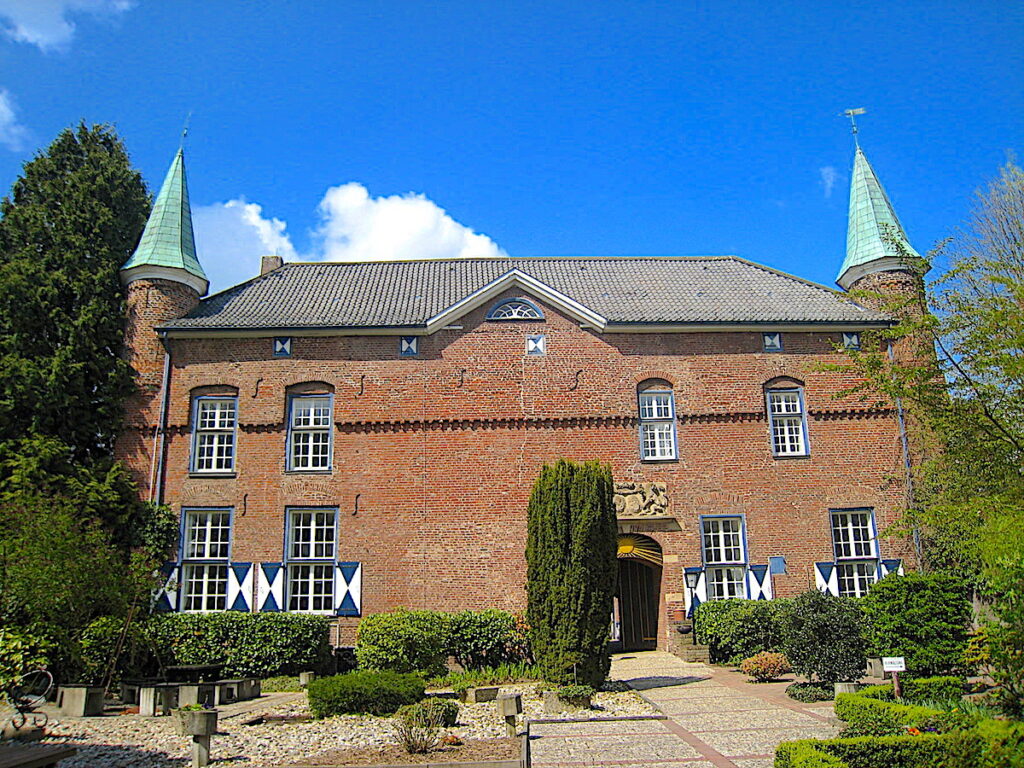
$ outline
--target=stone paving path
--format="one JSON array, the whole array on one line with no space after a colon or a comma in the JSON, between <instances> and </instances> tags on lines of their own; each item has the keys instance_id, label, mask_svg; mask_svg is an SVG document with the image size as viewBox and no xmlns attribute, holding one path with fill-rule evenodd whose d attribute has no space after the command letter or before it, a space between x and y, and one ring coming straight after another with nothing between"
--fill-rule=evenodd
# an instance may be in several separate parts
<instances>
[{"instance_id":1,"label":"stone paving path","mask_svg":"<svg viewBox=\"0 0 1024 768\"><path fill-rule=\"evenodd\" d=\"M666 719L589 722L534 723L530 728L533 768L578 768L582 766L619 766L636 768L772 768L775 748L781 741L803 738L830 738L838 733L831 704L803 705L784 696L787 683L752 684L740 673L696 663L687 663L670 654L661 652L642 652L613 656L611 679L624 681L664 712Z\"/></svg>"}]
</instances>

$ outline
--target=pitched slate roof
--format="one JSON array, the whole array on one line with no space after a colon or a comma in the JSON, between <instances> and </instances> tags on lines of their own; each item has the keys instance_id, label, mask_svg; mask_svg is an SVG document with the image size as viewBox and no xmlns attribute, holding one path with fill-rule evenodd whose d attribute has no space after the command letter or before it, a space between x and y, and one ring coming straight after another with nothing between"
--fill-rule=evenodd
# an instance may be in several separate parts
<instances>
[{"instance_id":1,"label":"pitched slate roof","mask_svg":"<svg viewBox=\"0 0 1024 768\"><path fill-rule=\"evenodd\" d=\"M168 171L157 197L137 248L129 260L122 266L122 270L143 266L152 266L181 269L205 281L206 276L197 258L183 155L183 150L179 149Z\"/></svg>"},{"instance_id":2,"label":"pitched slate roof","mask_svg":"<svg viewBox=\"0 0 1024 768\"><path fill-rule=\"evenodd\" d=\"M920 257L912 247L887 195L861 148L857 146L851 183L846 256L838 274L837 281L842 282L842 277L849 269L885 258ZM894 239L904 250L899 250L893 241Z\"/></svg>"},{"instance_id":3,"label":"pitched slate roof","mask_svg":"<svg viewBox=\"0 0 1024 768\"><path fill-rule=\"evenodd\" d=\"M711 324L818 323L862 325L887 323L887 316L862 308L834 290L734 257L564 257L437 260L355 263L292 263L203 300L187 317L161 325L166 330L248 330L345 328L426 327L427 321L517 269L606 319L609 329L617 324Z\"/></svg>"}]
</instances>

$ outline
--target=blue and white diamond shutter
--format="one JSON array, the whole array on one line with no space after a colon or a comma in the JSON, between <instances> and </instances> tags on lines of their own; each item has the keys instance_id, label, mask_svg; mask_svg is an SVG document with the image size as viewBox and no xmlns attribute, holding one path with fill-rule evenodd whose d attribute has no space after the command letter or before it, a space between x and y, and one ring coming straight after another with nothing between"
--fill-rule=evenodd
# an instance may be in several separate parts
<instances>
[{"instance_id":1,"label":"blue and white diamond shutter","mask_svg":"<svg viewBox=\"0 0 1024 768\"><path fill-rule=\"evenodd\" d=\"M249 612L253 584L252 563L235 562L228 565L227 602L227 610Z\"/></svg>"},{"instance_id":2,"label":"blue and white diamond shutter","mask_svg":"<svg viewBox=\"0 0 1024 768\"><path fill-rule=\"evenodd\" d=\"M178 611L178 588L180 580L181 565L175 562L166 562L158 571L161 581L161 585L154 593L152 611L157 612Z\"/></svg>"},{"instance_id":3,"label":"blue and white diamond shutter","mask_svg":"<svg viewBox=\"0 0 1024 768\"><path fill-rule=\"evenodd\" d=\"M692 617L694 609L702 603L707 601L707 589L706 574L703 568L697 567L690 567L685 569L686 574L695 572L699 574L696 585L692 590L687 588L685 592L685 605L687 617Z\"/></svg>"},{"instance_id":4,"label":"blue and white diamond shutter","mask_svg":"<svg viewBox=\"0 0 1024 768\"><path fill-rule=\"evenodd\" d=\"M261 563L257 573L257 610L261 612L276 612L284 610L284 569L281 563Z\"/></svg>"},{"instance_id":5,"label":"blue and white diamond shutter","mask_svg":"<svg viewBox=\"0 0 1024 768\"><path fill-rule=\"evenodd\" d=\"M336 565L335 578L335 613L339 616L361 616L361 563L355 562L341 562Z\"/></svg>"},{"instance_id":6,"label":"blue and white diamond shutter","mask_svg":"<svg viewBox=\"0 0 1024 768\"><path fill-rule=\"evenodd\" d=\"M835 562L820 562L815 564L815 585L817 589L827 594L835 596L839 595L837 570Z\"/></svg>"},{"instance_id":7,"label":"blue and white diamond shutter","mask_svg":"<svg viewBox=\"0 0 1024 768\"><path fill-rule=\"evenodd\" d=\"M773 597L771 580L768 565L751 565L748 570L747 575L747 593L748 599L757 600L769 600Z\"/></svg>"},{"instance_id":8,"label":"blue and white diamond shutter","mask_svg":"<svg viewBox=\"0 0 1024 768\"><path fill-rule=\"evenodd\" d=\"M900 576L904 575L904 569L901 559L886 559L881 561L879 578L883 578L891 574L894 574Z\"/></svg>"}]
</instances>

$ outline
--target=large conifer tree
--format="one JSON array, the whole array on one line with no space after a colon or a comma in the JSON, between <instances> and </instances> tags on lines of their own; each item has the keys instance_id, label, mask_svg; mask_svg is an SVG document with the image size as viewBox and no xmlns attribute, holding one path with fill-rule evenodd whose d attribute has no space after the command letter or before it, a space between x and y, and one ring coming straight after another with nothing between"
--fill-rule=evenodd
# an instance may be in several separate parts
<instances>
[{"instance_id":1,"label":"large conifer tree","mask_svg":"<svg viewBox=\"0 0 1024 768\"><path fill-rule=\"evenodd\" d=\"M151 206L141 175L132 168L123 144L110 126L80 126L63 130L46 151L26 163L9 196L0 201L0 445L33 437L55 437L65 444L76 462L109 455L120 419L121 402L131 386L129 367L120 356L124 321L123 298L117 271L134 250Z\"/></svg>"},{"instance_id":2,"label":"large conifer tree","mask_svg":"<svg viewBox=\"0 0 1024 768\"><path fill-rule=\"evenodd\" d=\"M599 686L607 676L610 660L607 645L617 570L616 551L616 521L613 503L613 484L610 469L594 461L581 465L561 460L552 466L545 465L532 491L528 511L527 573L528 613L533 653L546 678L555 682L575 682Z\"/></svg>"}]
</instances>

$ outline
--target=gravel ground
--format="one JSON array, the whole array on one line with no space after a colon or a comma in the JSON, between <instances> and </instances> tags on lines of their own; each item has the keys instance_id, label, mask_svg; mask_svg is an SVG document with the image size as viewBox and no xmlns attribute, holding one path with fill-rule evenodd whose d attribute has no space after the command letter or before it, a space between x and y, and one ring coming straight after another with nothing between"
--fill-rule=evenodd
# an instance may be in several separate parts
<instances>
[{"instance_id":1,"label":"gravel ground","mask_svg":"<svg viewBox=\"0 0 1024 768\"><path fill-rule=\"evenodd\" d=\"M285 693L265 698L266 703L246 702L247 713L236 715L231 706L222 711L218 734L213 737L211 756L214 763L254 768L293 762L328 750L346 747L372 747L396 743L390 718L363 716L344 716L302 723L267 723L249 726L241 723L262 714L277 716L308 715L305 698ZM129 714L99 718L63 719L52 717L48 729L50 736L43 743L68 743L78 748L77 757L61 762L61 768L84 768L96 766L115 768L179 768L189 764L189 738L175 734L169 717L147 718ZM504 737L504 722L493 702L460 705L458 725L450 731L464 739ZM657 713L634 692L599 692L593 697L595 707L592 711L569 710L560 715L568 718L648 715ZM541 699L535 683L501 686L501 693L519 693L523 695L524 717L532 719L558 717L544 713ZM523 730L524 720L520 716L519 725Z\"/></svg>"}]
</instances>

